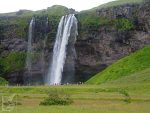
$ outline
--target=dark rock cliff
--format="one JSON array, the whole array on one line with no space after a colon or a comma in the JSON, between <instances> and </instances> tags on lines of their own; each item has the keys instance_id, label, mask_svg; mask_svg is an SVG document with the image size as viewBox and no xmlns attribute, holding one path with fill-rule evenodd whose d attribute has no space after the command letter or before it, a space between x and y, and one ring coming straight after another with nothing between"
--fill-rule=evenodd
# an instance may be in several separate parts
<instances>
[{"instance_id":1,"label":"dark rock cliff","mask_svg":"<svg viewBox=\"0 0 150 113\"><path fill-rule=\"evenodd\" d=\"M144 47L145 45L150 44L150 4L137 4L129 5L131 4L127 5L124 5L116 7L113 7L105 9L98 9L96 10L96 14L99 18L103 18L107 19L111 22L110 23L117 19L127 19L133 22L134 27L130 29L124 30L120 30L116 28L116 24L118 24L118 23L107 25L102 25L98 26L88 25L88 27L84 28L84 25L79 26L81 30L76 44L77 56L78 56L77 60L76 75L78 78L78 80L82 80L84 81L91 77L93 75L99 72L117 60L139 49Z\"/></svg>"}]
</instances>

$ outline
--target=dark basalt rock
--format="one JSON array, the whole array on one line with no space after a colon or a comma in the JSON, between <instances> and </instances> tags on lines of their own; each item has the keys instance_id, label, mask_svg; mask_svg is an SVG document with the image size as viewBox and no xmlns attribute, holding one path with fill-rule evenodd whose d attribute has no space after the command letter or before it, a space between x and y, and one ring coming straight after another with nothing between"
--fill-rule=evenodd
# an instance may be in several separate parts
<instances>
[{"instance_id":1,"label":"dark basalt rock","mask_svg":"<svg viewBox=\"0 0 150 113\"><path fill-rule=\"evenodd\" d=\"M22 52L20 51L25 52L27 47L27 42L23 39L14 38L12 39L7 39L1 40L1 53L2 51L1 55L2 54L6 52L8 52L8 53L13 51L18 52Z\"/></svg>"},{"instance_id":2,"label":"dark basalt rock","mask_svg":"<svg viewBox=\"0 0 150 113\"><path fill-rule=\"evenodd\" d=\"M77 76L81 76L82 80L84 81L91 77L119 59L130 54L131 53L141 48L142 48L148 44L150 44L150 4L132 4L134 5L127 4L129 5L124 5L110 8L102 9L100 9L96 11L98 16L101 17L106 17L110 20L112 20L118 18L127 18L132 19L134 20L135 28L130 30L123 31L119 31L113 28L113 26L99 26L99 28L92 26L81 29L78 39L76 43L77 57L77 62L76 66L77 66L76 70ZM103 69L100 65L104 65ZM89 71L90 69L94 71ZM84 26L80 26L78 27L82 27ZM80 68L83 67L85 68Z\"/></svg>"}]
</instances>

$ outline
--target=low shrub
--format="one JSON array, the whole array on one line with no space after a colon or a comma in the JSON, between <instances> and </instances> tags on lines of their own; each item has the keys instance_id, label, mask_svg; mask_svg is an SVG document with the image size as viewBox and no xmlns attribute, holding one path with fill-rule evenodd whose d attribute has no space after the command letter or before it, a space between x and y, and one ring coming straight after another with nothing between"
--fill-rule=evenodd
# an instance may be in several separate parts
<instances>
[{"instance_id":1,"label":"low shrub","mask_svg":"<svg viewBox=\"0 0 150 113\"><path fill-rule=\"evenodd\" d=\"M48 97L43 100L40 104L41 105L68 105L72 103L73 103L73 100L69 97L71 96L65 93L63 92L65 91L60 90L62 91L58 90L52 90L48 92Z\"/></svg>"},{"instance_id":2,"label":"low shrub","mask_svg":"<svg viewBox=\"0 0 150 113\"><path fill-rule=\"evenodd\" d=\"M109 19L104 17L100 17L94 14L88 14L84 13L86 14L79 14L77 18L78 18L79 21L82 26L85 26L85 28L88 26L93 26L97 27L109 25L110 24L110 20Z\"/></svg>"},{"instance_id":3,"label":"low shrub","mask_svg":"<svg viewBox=\"0 0 150 113\"><path fill-rule=\"evenodd\" d=\"M130 30L134 28L134 24L133 24L132 20L131 20L124 18L119 18L115 20L114 19L114 23L118 31L123 31Z\"/></svg>"},{"instance_id":4,"label":"low shrub","mask_svg":"<svg viewBox=\"0 0 150 113\"><path fill-rule=\"evenodd\" d=\"M124 97L124 102L129 103L131 103L131 98L129 94L126 90L120 90L119 93L123 95L125 98Z\"/></svg>"}]
</instances>

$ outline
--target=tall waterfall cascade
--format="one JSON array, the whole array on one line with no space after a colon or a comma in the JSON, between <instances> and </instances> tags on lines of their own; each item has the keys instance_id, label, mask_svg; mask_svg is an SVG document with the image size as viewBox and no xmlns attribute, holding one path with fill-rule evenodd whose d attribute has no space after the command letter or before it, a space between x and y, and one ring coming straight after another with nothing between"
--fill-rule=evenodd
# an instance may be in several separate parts
<instances>
[{"instance_id":1,"label":"tall waterfall cascade","mask_svg":"<svg viewBox=\"0 0 150 113\"><path fill-rule=\"evenodd\" d=\"M33 17L32 20L31 19L28 31L28 38L27 51L26 63L26 67L28 75L29 77L32 73L31 74L32 62L32 44L33 30L33 25L35 21ZM25 81L28 82L30 81L29 80L29 79L24 79L27 80L29 81Z\"/></svg>"},{"instance_id":2,"label":"tall waterfall cascade","mask_svg":"<svg viewBox=\"0 0 150 113\"><path fill-rule=\"evenodd\" d=\"M48 20L49 22L48 18L48 16L46 20L46 24L45 27L46 25L45 30L45 38L43 43L45 44L43 44L45 49L46 45L46 44L48 36L47 34L48 24L49 23Z\"/></svg>"},{"instance_id":3,"label":"tall waterfall cascade","mask_svg":"<svg viewBox=\"0 0 150 113\"><path fill-rule=\"evenodd\" d=\"M63 16L60 21L58 27L57 34L53 50L53 55L51 65L48 72L47 77L47 84L51 85L56 84L61 84L62 76L63 71L66 58L67 52L67 47L69 42L70 44L70 41L73 45L74 44L76 40L76 36L78 35L77 26L77 20L75 16L73 15L75 14L68 14L70 15Z\"/></svg>"}]
</instances>

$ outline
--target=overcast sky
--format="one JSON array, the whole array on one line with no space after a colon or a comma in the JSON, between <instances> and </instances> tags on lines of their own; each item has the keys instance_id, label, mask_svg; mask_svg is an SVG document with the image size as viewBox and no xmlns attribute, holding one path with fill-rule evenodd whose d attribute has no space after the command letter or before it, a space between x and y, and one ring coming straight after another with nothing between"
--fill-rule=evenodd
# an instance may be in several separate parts
<instances>
[{"instance_id":1,"label":"overcast sky","mask_svg":"<svg viewBox=\"0 0 150 113\"><path fill-rule=\"evenodd\" d=\"M46 8L51 6L54 5L60 5L67 6L65 7L76 9L74 10L79 11L89 9L108 2L112 1L114 0L0 0L0 13L12 12L17 11L21 9L26 9L36 11L34 10L46 9Z\"/></svg>"}]
</instances>

